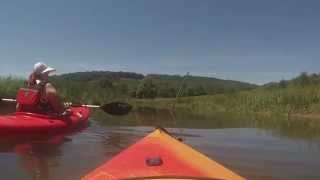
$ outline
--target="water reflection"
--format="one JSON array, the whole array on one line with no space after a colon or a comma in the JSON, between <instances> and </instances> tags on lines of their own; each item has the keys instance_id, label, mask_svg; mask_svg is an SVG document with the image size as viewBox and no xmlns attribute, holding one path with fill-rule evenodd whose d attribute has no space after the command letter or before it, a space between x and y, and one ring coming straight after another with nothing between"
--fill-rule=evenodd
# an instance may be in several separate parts
<instances>
[{"instance_id":1,"label":"water reflection","mask_svg":"<svg viewBox=\"0 0 320 180\"><path fill-rule=\"evenodd\" d=\"M93 115L94 118L107 125L116 126L161 126L165 127L188 128L203 128L207 129L220 128L229 128L248 127L248 121L244 121L237 115L222 113L218 113L214 116L208 117L201 116L185 111L178 111L174 112L164 109L142 108L137 109L127 116L117 117L119 116L106 116L103 112L99 111L95 111Z\"/></svg>"},{"instance_id":2,"label":"water reflection","mask_svg":"<svg viewBox=\"0 0 320 180\"><path fill-rule=\"evenodd\" d=\"M49 179L50 172L50 168L57 165L56 157L62 153L59 148L60 145L67 141L66 135L68 133L49 135L43 134L23 135L16 135L0 136L0 153L4 154L14 153L18 158L18 163L21 169L27 173L31 179L36 180L45 180ZM15 104L11 103L1 102L0 105L0 113L1 115L14 113L15 109ZM5 174L3 178L10 179L10 177L6 178Z\"/></svg>"},{"instance_id":3,"label":"water reflection","mask_svg":"<svg viewBox=\"0 0 320 180\"><path fill-rule=\"evenodd\" d=\"M51 171L54 168L61 166L59 159L63 154L61 147L64 143L72 141L67 137L80 132L88 127L85 125L75 129L71 131L62 132L53 134L37 134L15 135L0 135L0 154L6 159L11 156L4 156L7 154L12 154L17 157L17 171L18 177L16 178L9 175L4 172L1 173L1 179L20 179L19 174L24 174L28 175L27 177L23 176L23 179L42 180L48 180L52 176ZM14 113L15 109L14 104L10 103L6 103L2 102L0 106L0 113L1 115Z\"/></svg>"},{"instance_id":4,"label":"water reflection","mask_svg":"<svg viewBox=\"0 0 320 180\"><path fill-rule=\"evenodd\" d=\"M98 119L102 124L110 126L158 126L178 128L194 128L207 129L242 128L257 128L267 130L273 133L273 135L286 138L311 140L309 141L319 140L320 136L320 125L319 120L306 119L289 119L283 116L256 116L245 114L219 113L209 117L194 114L184 111L178 111L174 112L164 109L141 108L132 112L130 115L122 117L108 116L99 112L94 112L94 119Z\"/></svg>"},{"instance_id":5,"label":"water reflection","mask_svg":"<svg viewBox=\"0 0 320 180\"><path fill-rule=\"evenodd\" d=\"M28 136L13 136L1 137L0 142L0 153L12 153L16 154L19 158L18 163L20 167L23 171L27 172L33 180L45 180L49 179L50 171L50 167L57 166L57 162L56 157L60 155L61 153L59 146L69 140L65 136L65 134L57 134L59 135L49 136L38 135Z\"/></svg>"},{"instance_id":6,"label":"water reflection","mask_svg":"<svg viewBox=\"0 0 320 180\"><path fill-rule=\"evenodd\" d=\"M201 116L182 111L172 112L164 110L146 108L135 111L129 115L120 117L108 116L101 112L94 112L90 126L80 132L76 132L51 135L17 136L0 137L0 166L8 166L15 174L5 171L1 172L0 179L21 179L54 180L63 179L74 180L79 179L87 173L146 135L154 126L177 127L167 129L172 133L184 139L186 143L249 179L291 179L295 178L316 179L320 178L319 172L317 170L320 165L320 140L320 123L316 120L288 119L276 117L258 117L245 115L223 114L218 113L214 116L210 117Z\"/></svg>"}]
</instances>

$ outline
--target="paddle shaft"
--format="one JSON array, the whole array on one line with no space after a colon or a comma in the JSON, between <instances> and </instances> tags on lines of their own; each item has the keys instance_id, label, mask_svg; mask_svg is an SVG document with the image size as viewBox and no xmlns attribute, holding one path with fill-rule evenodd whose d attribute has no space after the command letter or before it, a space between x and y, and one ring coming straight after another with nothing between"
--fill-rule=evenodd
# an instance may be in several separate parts
<instances>
[{"instance_id":1,"label":"paddle shaft","mask_svg":"<svg viewBox=\"0 0 320 180\"><path fill-rule=\"evenodd\" d=\"M101 106L97 105L79 105L82 107L95 108L101 108Z\"/></svg>"},{"instance_id":2,"label":"paddle shaft","mask_svg":"<svg viewBox=\"0 0 320 180\"><path fill-rule=\"evenodd\" d=\"M79 105L79 106L91 108L99 108L102 106L96 105L88 105L84 104L86 105ZM17 102L15 99L1 98L1 101L10 102Z\"/></svg>"},{"instance_id":3,"label":"paddle shaft","mask_svg":"<svg viewBox=\"0 0 320 180\"><path fill-rule=\"evenodd\" d=\"M14 99L1 98L0 101L12 102L16 102L16 100Z\"/></svg>"},{"instance_id":4,"label":"paddle shaft","mask_svg":"<svg viewBox=\"0 0 320 180\"><path fill-rule=\"evenodd\" d=\"M129 113L131 111L132 107L132 106L126 103L116 102L112 102L107 104L101 105L96 105L84 104L80 104L74 103L76 104L70 103L69 103L71 107L80 107L95 108L99 108L105 112L112 115L125 115ZM7 102L11 102L15 103L18 102L14 99L2 98L0 98L0 102L3 101Z\"/></svg>"}]
</instances>

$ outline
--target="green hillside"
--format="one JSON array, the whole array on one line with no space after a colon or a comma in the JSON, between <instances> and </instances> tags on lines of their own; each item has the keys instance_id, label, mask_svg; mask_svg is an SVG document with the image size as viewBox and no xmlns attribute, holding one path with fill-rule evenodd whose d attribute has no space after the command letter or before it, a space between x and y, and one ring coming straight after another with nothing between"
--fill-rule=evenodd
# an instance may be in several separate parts
<instances>
[{"instance_id":1,"label":"green hillside","mask_svg":"<svg viewBox=\"0 0 320 180\"><path fill-rule=\"evenodd\" d=\"M288 114L297 113L303 114L320 113L320 74L311 74L303 73L297 77L291 80L284 80L259 86L241 82L204 77L190 76L186 77L177 75L144 75L135 73L121 72L82 72L59 75L51 78L58 90L60 96L66 101L89 103L104 103L113 100L121 100L130 101L138 106L148 106L166 108L170 107L174 104L178 107L187 109L193 112L202 114L219 112L260 113L284 113ZM0 80L0 97L5 97L14 98L18 88L24 86L26 80L10 77L2 77ZM175 97L181 86L182 88L181 97L177 100Z\"/></svg>"},{"instance_id":2,"label":"green hillside","mask_svg":"<svg viewBox=\"0 0 320 180\"><path fill-rule=\"evenodd\" d=\"M252 84L235 81L218 79L214 78L193 76L167 75L158 75L154 74L148 75L138 74L140 73L124 72L96 71L90 72L80 72L58 75L51 77L51 80L57 88L59 92L59 95L67 101L80 101L88 103L100 103L116 99L141 98L169 98L175 97L179 90L182 89L181 96L192 96L209 95L236 92L256 88L257 86ZM24 86L26 80L9 77L0 78L0 96L7 97L14 97L18 88Z\"/></svg>"},{"instance_id":3,"label":"green hillside","mask_svg":"<svg viewBox=\"0 0 320 180\"><path fill-rule=\"evenodd\" d=\"M70 97L73 97L84 91L91 92L95 92L99 97L93 99L107 98L130 97L144 98L167 97L175 97L179 89L182 88L182 96L195 96L213 94L233 92L247 90L257 87L256 85L235 81L204 77L190 76L186 77L178 75L157 75L153 74L144 76L146 75L136 73L124 72L95 71L93 72L80 72L60 75L52 77L53 80L59 88L61 88L64 93Z\"/></svg>"},{"instance_id":4,"label":"green hillside","mask_svg":"<svg viewBox=\"0 0 320 180\"><path fill-rule=\"evenodd\" d=\"M187 77L176 75L163 75L151 74L146 77L149 78L153 81L160 90L163 88L169 87L173 88L177 88L182 85L184 92L183 94L186 96L201 95L210 95L215 94L228 93L252 89L258 86L251 84L237 81L229 80L224 80L215 78L195 76L187 76ZM202 94L197 94L198 91L202 91ZM186 77L185 81L182 80ZM163 96L160 95L160 97L165 97Z\"/></svg>"},{"instance_id":5,"label":"green hillside","mask_svg":"<svg viewBox=\"0 0 320 180\"><path fill-rule=\"evenodd\" d=\"M161 108L171 108L175 103L175 107L186 109L190 112L201 114L212 114L218 112L254 113L265 114L270 114L277 113L291 115L307 116L311 114L316 114L320 113L320 74L311 74L304 73L291 80L283 80L279 82L269 83L251 90L238 92L194 97L183 97L178 99L174 98L169 99L158 98L154 100L142 100L136 101L136 106L149 106Z\"/></svg>"}]
</instances>

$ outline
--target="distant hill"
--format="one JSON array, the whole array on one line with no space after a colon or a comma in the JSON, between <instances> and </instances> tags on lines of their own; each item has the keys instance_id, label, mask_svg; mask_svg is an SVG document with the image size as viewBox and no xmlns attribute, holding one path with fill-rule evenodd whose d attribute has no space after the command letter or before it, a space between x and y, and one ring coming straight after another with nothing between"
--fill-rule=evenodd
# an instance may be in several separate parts
<instances>
[{"instance_id":1,"label":"distant hill","mask_svg":"<svg viewBox=\"0 0 320 180\"><path fill-rule=\"evenodd\" d=\"M316 86L320 85L320 73L312 73L302 72L301 74L294 78L290 80L282 80L278 82L272 82L262 85L261 88L285 88L289 86L298 86L302 87L307 86Z\"/></svg>"},{"instance_id":2,"label":"distant hill","mask_svg":"<svg viewBox=\"0 0 320 180\"><path fill-rule=\"evenodd\" d=\"M95 92L97 94L108 94L108 96L119 97L126 97L151 98L158 97L175 97L179 90L182 89L181 96L194 96L212 94L237 92L238 91L249 90L257 87L256 85L237 81L217 79L208 77L190 76L186 77L178 75L169 75L155 74L145 75L137 73L127 72L94 71L90 72L81 72L71 73L53 76L52 79L58 87L60 87L65 94L72 97L75 94L81 93L81 91ZM93 99L99 100L99 96Z\"/></svg>"},{"instance_id":3,"label":"distant hill","mask_svg":"<svg viewBox=\"0 0 320 180\"><path fill-rule=\"evenodd\" d=\"M203 88L205 92L205 94L216 94L234 92L238 91L249 90L258 87L258 86L253 84L230 80L224 80L210 77L192 76L187 76L184 82L184 85L187 91L191 89ZM147 75L147 77L153 80L155 84L161 87L171 86L172 87L179 87L185 77L184 76L176 75L169 75L149 74L151 75Z\"/></svg>"},{"instance_id":4,"label":"distant hill","mask_svg":"<svg viewBox=\"0 0 320 180\"><path fill-rule=\"evenodd\" d=\"M158 98L154 100L136 100L135 106L161 108L166 108L170 109L173 107L188 110L186 111L203 115L210 116L221 112L226 113L241 113L267 116L270 120L278 120L278 118L288 118L288 120L297 118L301 119L305 118L319 120L320 108L320 73L301 73L300 75L290 80L282 80L278 82L271 82L248 91L242 91L237 93L229 94L226 93L222 94L193 97L188 97L180 98L178 102L175 98ZM310 123L305 125L309 127Z\"/></svg>"},{"instance_id":5,"label":"distant hill","mask_svg":"<svg viewBox=\"0 0 320 180\"><path fill-rule=\"evenodd\" d=\"M130 79L141 80L145 77L143 76L145 75L136 73L128 72L122 72L100 71L92 71L88 72L80 72L70 73L59 75L53 76L53 79L78 81L82 81L85 82L98 80L103 79L115 80L124 79Z\"/></svg>"}]
</instances>

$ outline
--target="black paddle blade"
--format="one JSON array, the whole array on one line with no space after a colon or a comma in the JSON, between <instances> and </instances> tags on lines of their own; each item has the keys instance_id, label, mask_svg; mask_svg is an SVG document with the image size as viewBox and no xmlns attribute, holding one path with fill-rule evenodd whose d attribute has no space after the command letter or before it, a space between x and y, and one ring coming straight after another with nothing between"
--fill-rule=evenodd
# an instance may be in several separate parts
<instances>
[{"instance_id":1,"label":"black paddle blade","mask_svg":"<svg viewBox=\"0 0 320 180\"><path fill-rule=\"evenodd\" d=\"M109 103L102 106L100 108L104 111L112 115L125 115L129 113L131 111L132 107L130 104L121 102L111 102L113 103Z\"/></svg>"}]
</instances>

